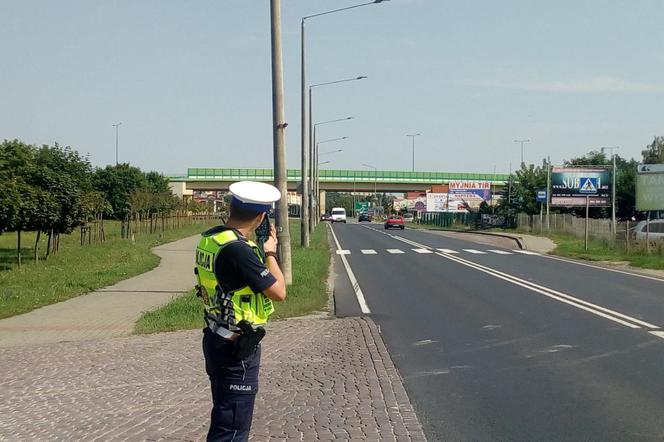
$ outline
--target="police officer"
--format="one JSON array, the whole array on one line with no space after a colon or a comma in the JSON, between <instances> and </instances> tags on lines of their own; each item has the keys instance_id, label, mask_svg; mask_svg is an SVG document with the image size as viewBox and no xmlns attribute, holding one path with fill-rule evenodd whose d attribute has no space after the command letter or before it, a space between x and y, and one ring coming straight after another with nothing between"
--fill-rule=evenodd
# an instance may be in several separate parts
<instances>
[{"instance_id":1,"label":"police officer","mask_svg":"<svg viewBox=\"0 0 664 442\"><path fill-rule=\"evenodd\" d=\"M275 187L265 183L244 181L232 184L230 190L232 197L229 220L225 225L213 228L203 233L196 251L196 272L199 282L197 290L205 305L205 318L207 326L204 330L203 342L206 370L211 382L213 405L207 441L248 441L257 387L260 361L260 340L265 332L261 327L253 328L267 322L269 316L274 310L272 301L283 301L287 295L284 278L277 261L277 241L275 228L270 225L269 234L261 249L247 237L260 226L274 202L282 196Z\"/></svg>"}]
</instances>

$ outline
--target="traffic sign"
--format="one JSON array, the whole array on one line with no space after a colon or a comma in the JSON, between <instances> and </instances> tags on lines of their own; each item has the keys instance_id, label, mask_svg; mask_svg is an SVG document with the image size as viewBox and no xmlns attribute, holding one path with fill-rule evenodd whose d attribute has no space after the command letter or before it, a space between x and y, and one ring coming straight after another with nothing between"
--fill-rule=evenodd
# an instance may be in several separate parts
<instances>
[{"instance_id":1,"label":"traffic sign","mask_svg":"<svg viewBox=\"0 0 664 442\"><path fill-rule=\"evenodd\" d=\"M579 181L580 183L579 192L583 194L594 194L598 193L598 185L599 179L596 177L581 177Z\"/></svg>"},{"instance_id":2,"label":"traffic sign","mask_svg":"<svg viewBox=\"0 0 664 442\"><path fill-rule=\"evenodd\" d=\"M536 202L540 203L544 203L547 202L547 191L545 190L538 190L536 196Z\"/></svg>"}]
</instances>

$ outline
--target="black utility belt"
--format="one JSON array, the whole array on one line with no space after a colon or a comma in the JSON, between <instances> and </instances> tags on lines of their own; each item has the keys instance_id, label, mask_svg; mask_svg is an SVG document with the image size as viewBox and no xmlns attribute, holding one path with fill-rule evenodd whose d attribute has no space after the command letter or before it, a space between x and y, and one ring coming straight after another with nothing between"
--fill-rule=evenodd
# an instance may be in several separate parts
<instances>
[{"instance_id":1,"label":"black utility belt","mask_svg":"<svg viewBox=\"0 0 664 442\"><path fill-rule=\"evenodd\" d=\"M249 321L243 320L237 324L240 333L231 331L227 328L210 323L208 327L214 333L228 341L233 343L234 347L234 356L239 359L244 359L253 354L260 342L264 337L266 333L264 327L258 327L254 329Z\"/></svg>"}]
</instances>

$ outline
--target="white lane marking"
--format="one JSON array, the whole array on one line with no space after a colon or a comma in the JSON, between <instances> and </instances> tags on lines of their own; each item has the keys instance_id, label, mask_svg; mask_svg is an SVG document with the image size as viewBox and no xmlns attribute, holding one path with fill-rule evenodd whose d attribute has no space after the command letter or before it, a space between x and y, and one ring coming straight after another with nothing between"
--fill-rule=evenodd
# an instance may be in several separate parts
<instances>
[{"instance_id":1,"label":"white lane marking","mask_svg":"<svg viewBox=\"0 0 664 442\"><path fill-rule=\"evenodd\" d=\"M459 252L455 250L443 248L438 248L437 250L444 253L451 254L458 254Z\"/></svg>"},{"instance_id":2,"label":"white lane marking","mask_svg":"<svg viewBox=\"0 0 664 442\"><path fill-rule=\"evenodd\" d=\"M426 248L417 248L415 249L411 249L415 252L419 254L430 254L434 252Z\"/></svg>"},{"instance_id":3,"label":"white lane marking","mask_svg":"<svg viewBox=\"0 0 664 442\"><path fill-rule=\"evenodd\" d=\"M386 249L389 254L404 254L404 251L403 251L399 249Z\"/></svg>"},{"instance_id":4,"label":"white lane marking","mask_svg":"<svg viewBox=\"0 0 664 442\"><path fill-rule=\"evenodd\" d=\"M490 252L501 255L510 255L513 253L503 250L493 249L489 249L488 252Z\"/></svg>"},{"instance_id":5,"label":"white lane marking","mask_svg":"<svg viewBox=\"0 0 664 442\"><path fill-rule=\"evenodd\" d=\"M650 331L649 333L660 338L664 339L664 332L662 331Z\"/></svg>"},{"instance_id":6,"label":"white lane marking","mask_svg":"<svg viewBox=\"0 0 664 442\"><path fill-rule=\"evenodd\" d=\"M494 271L491 269L485 269L478 265L469 261L462 260L456 257L439 253L438 255L466 266L488 274L495 277L530 290L559 301L613 321L630 328L640 329L641 327L593 309L585 306L580 303L576 303L569 300L564 297L555 296L548 290L554 291L545 287L539 288L536 284L530 285L526 282L522 282L511 275L505 274L506 276L501 275L502 272ZM604 310L604 308L597 306L599 309ZM618 313L617 316L624 316ZM580 301L585 304L585 301Z\"/></svg>"},{"instance_id":7,"label":"white lane marking","mask_svg":"<svg viewBox=\"0 0 664 442\"><path fill-rule=\"evenodd\" d=\"M340 257L348 275L350 281L355 292L358 303L360 306L362 313L366 314L370 314L371 312L367 304L360 286L346 258L345 254L340 254ZM336 235L331 225L329 227L332 233L338 250L342 248L341 247Z\"/></svg>"},{"instance_id":8,"label":"white lane marking","mask_svg":"<svg viewBox=\"0 0 664 442\"><path fill-rule=\"evenodd\" d=\"M418 341L412 344L415 346L420 346L435 343L440 342L436 340L426 339L425 339L423 340Z\"/></svg>"},{"instance_id":9,"label":"white lane marking","mask_svg":"<svg viewBox=\"0 0 664 442\"><path fill-rule=\"evenodd\" d=\"M545 258L564 262L592 268L612 272L627 275L640 278L647 279L655 281L664 283L664 278L640 274L622 270L603 267L599 266L576 261L548 255L541 255Z\"/></svg>"},{"instance_id":10,"label":"white lane marking","mask_svg":"<svg viewBox=\"0 0 664 442\"><path fill-rule=\"evenodd\" d=\"M351 254L350 250L348 250L338 249L337 251L336 249L336 254L339 255L347 255Z\"/></svg>"},{"instance_id":11,"label":"white lane marking","mask_svg":"<svg viewBox=\"0 0 664 442\"><path fill-rule=\"evenodd\" d=\"M516 249L512 252L528 255L540 255L540 253L530 251L526 250L520 250Z\"/></svg>"},{"instance_id":12,"label":"white lane marking","mask_svg":"<svg viewBox=\"0 0 664 442\"><path fill-rule=\"evenodd\" d=\"M486 254L486 252L481 251L474 249L461 249L464 251L473 254Z\"/></svg>"},{"instance_id":13,"label":"white lane marking","mask_svg":"<svg viewBox=\"0 0 664 442\"><path fill-rule=\"evenodd\" d=\"M362 249L361 252L362 254L367 255L375 255L378 253L374 250L372 249Z\"/></svg>"},{"instance_id":14,"label":"white lane marking","mask_svg":"<svg viewBox=\"0 0 664 442\"><path fill-rule=\"evenodd\" d=\"M464 259L459 257L441 253L436 253L437 255L459 263L528 289L546 296L621 324L631 328L641 328L640 325L650 329L659 329L660 327L601 306L597 305L549 288L527 281L506 273ZM406 239L398 236L394 236L395 239L414 245L418 245L426 248L427 246ZM624 321L618 318L622 318L633 323Z\"/></svg>"}]
</instances>

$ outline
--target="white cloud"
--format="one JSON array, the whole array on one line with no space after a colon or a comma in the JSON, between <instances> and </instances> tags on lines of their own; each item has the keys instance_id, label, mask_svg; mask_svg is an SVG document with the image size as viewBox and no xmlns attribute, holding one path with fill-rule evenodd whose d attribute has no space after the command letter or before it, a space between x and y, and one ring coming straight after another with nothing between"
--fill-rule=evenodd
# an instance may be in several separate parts
<instances>
[{"instance_id":1,"label":"white cloud","mask_svg":"<svg viewBox=\"0 0 664 442\"><path fill-rule=\"evenodd\" d=\"M540 92L557 92L580 93L615 92L664 93L664 84L656 84L639 82L613 77L593 77L588 79L574 80L533 80L517 81L509 80L505 81L501 80L488 80L470 81L465 83L472 85L489 88L496 88Z\"/></svg>"}]
</instances>

